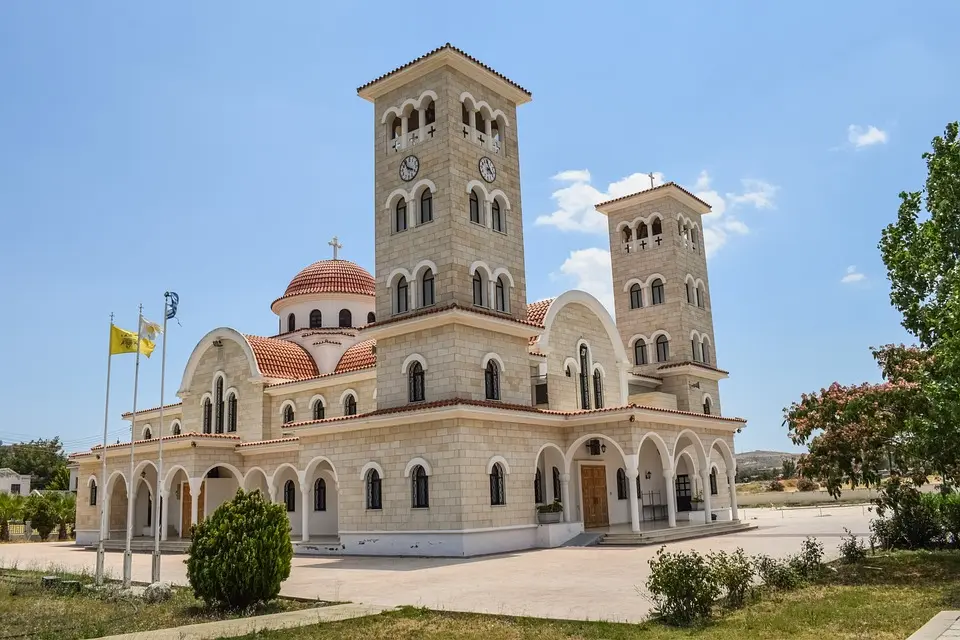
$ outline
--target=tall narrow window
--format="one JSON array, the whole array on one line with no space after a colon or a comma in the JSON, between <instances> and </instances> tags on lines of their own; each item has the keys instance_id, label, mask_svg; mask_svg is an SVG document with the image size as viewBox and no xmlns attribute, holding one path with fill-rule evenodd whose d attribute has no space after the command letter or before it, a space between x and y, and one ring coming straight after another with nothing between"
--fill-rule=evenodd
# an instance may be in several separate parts
<instances>
[{"instance_id":1,"label":"tall narrow window","mask_svg":"<svg viewBox=\"0 0 960 640\"><path fill-rule=\"evenodd\" d=\"M706 364L710 364L711 360L710 353L710 349L709 342L704 340L701 344L701 348L702 362Z\"/></svg>"},{"instance_id":2,"label":"tall narrow window","mask_svg":"<svg viewBox=\"0 0 960 640\"><path fill-rule=\"evenodd\" d=\"M593 372L593 382L595 406L598 410L604 407L603 399L602 378L599 368Z\"/></svg>"},{"instance_id":3,"label":"tall narrow window","mask_svg":"<svg viewBox=\"0 0 960 640\"><path fill-rule=\"evenodd\" d=\"M626 227L621 231L622 239L622 243L629 245L632 242L633 236L633 232L630 227ZM628 247L628 253L629 251L629 246Z\"/></svg>"},{"instance_id":4,"label":"tall narrow window","mask_svg":"<svg viewBox=\"0 0 960 640\"><path fill-rule=\"evenodd\" d=\"M651 285L651 297L653 305L662 304L664 303L664 283L660 278L656 278Z\"/></svg>"},{"instance_id":5,"label":"tall narrow window","mask_svg":"<svg viewBox=\"0 0 960 640\"><path fill-rule=\"evenodd\" d=\"M552 467L553 493L554 501L558 501L562 500L562 491L561 474L558 467Z\"/></svg>"},{"instance_id":6,"label":"tall narrow window","mask_svg":"<svg viewBox=\"0 0 960 640\"><path fill-rule=\"evenodd\" d=\"M429 508L429 478L425 470L422 465L416 465L411 473L412 487L412 508Z\"/></svg>"},{"instance_id":7,"label":"tall narrow window","mask_svg":"<svg viewBox=\"0 0 960 640\"><path fill-rule=\"evenodd\" d=\"M296 508L296 488L294 483L292 480L288 480L284 486L284 500L287 512L295 512Z\"/></svg>"},{"instance_id":8,"label":"tall narrow window","mask_svg":"<svg viewBox=\"0 0 960 640\"><path fill-rule=\"evenodd\" d=\"M476 191L471 190L469 197L469 209L470 221L479 224L481 223L480 202Z\"/></svg>"},{"instance_id":9,"label":"tall narrow window","mask_svg":"<svg viewBox=\"0 0 960 640\"><path fill-rule=\"evenodd\" d=\"M89 506L96 506L98 497L98 488L95 480L90 483L89 490Z\"/></svg>"},{"instance_id":10,"label":"tall narrow window","mask_svg":"<svg viewBox=\"0 0 960 640\"><path fill-rule=\"evenodd\" d=\"M319 512L326 511L326 484L324 478L318 478L314 484L314 511Z\"/></svg>"},{"instance_id":11,"label":"tall narrow window","mask_svg":"<svg viewBox=\"0 0 960 640\"><path fill-rule=\"evenodd\" d=\"M461 103L462 124L469 124L470 122L469 116L470 112L467 107L465 103Z\"/></svg>"},{"instance_id":12,"label":"tall narrow window","mask_svg":"<svg viewBox=\"0 0 960 640\"><path fill-rule=\"evenodd\" d=\"M374 312L368 312L367 317L367 322L368 324L372 324L376 322L376 316Z\"/></svg>"},{"instance_id":13,"label":"tall narrow window","mask_svg":"<svg viewBox=\"0 0 960 640\"><path fill-rule=\"evenodd\" d=\"M709 476L710 490L710 495L718 495L718 491L717 476L716 468L712 468Z\"/></svg>"},{"instance_id":14,"label":"tall narrow window","mask_svg":"<svg viewBox=\"0 0 960 640\"><path fill-rule=\"evenodd\" d=\"M314 403L313 408L312 415L313 413L313 419L317 420L324 419L325 413L325 408L322 400L318 398Z\"/></svg>"},{"instance_id":15,"label":"tall narrow window","mask_svg":"<svg viewBox=\"0 0 960 640\"><path fill-rule=\"evenodd\" d=\"M149 427L144 430L143 435L143 439L146 440L151 440L152 438L152 433Z\"/></svg>"},{"instance_id":16,"label":"tall narrow window","mask_svg":"<svg viewBox=\"0 0 960 640\"><path fill-rule=\"evenodd\" d=\"M647 352L647 346L645 340L642 338L638 338L634 345L634 357L636 365L645 365L648 363Z\"/></svg>"},{"instance_id":17,"label":"tall narrow window","mask_svg":"<svg viewBox=\"0 0 960 640\"><path fill-rule=\"evenodd\" d=\"M397 282L396 289L396 313L406 313L409 309L409 289L407 279L401 275Z\"/></svg>"},{"instance_id":18,"label":"tall narrow window","mask_svg":"<svg viewBox=\"0 0 960 640\"><path fill-rule=\"evenodd\" d=\"M623 468L619 468L617 472L617 496L619 500L624 500L628 499L628 481L625 472Z\"/></svg>"},{"instance_id":19,"label":"tall narrow window","mask_svg":"<svg viewBox=\"0 0 960 640\"><path fill-rule=\"evenodd\" d=\"M692 357L694 361L699 361L700 359L698 352L697 342L695 338L691 338L691 343Z\"/></svg>"},{"instance_id":20,"label":"tall narrow window","mask_svg":"<svg viewBox=\"0 0 960 640\"><path fill-rule=\"evenodd\" d=\"M657 362L667 362L669 359L669 342L667 337L661 334L656 339Z\"/></svg>"},{"instance_id":21,"label":"tall narrow window","mask_svg":"<svg viewBox=\"0 0 960 640\"><path fill-rule=\"evenodd\" d=\"M696 305L701 308L705 308L705 292L701 286L697 286L696 291Z\"/></svg>"},{"instance_id":22,"label":"tall narrow window","mask_svg":"<svg viewBox=\"0 0 960 640\"><path fill-rule=\"evenodd\" d=\"M423 307L432 306L435 302L434 275L431 269L427 268L423 274L421 284L421 306Z\"/></svg>"},{"instance_id":23,"label":"tall narrow window","mask_svg":"<svg viewBox=\"0 0 960 640\"><path fill-rule=\"evenodd\" d=\"M352 312L348 309L342 309L339 313L339 327L344 328L348 328L352 327Z\"/></svg>"},{"instance_id":24,"label":"tall narrow window","mask_svg":"<svg viewBox=\"0 0 960 640\"><path fill-rule=\"evenodd\" d=\"M643 306L642 299L642 287L636 283L631 286L630 291L630 308L633 309L641 308Z\"/></svg>"},{"instance_id":25,"label":"tall narrow window","mask_svg":"<svg viewBox=\"0 0 960 640\"><path fill-rule=\"evenodd\" d=\"M357 402L355 397L353 394L349 394L345 400L344 405L344 415L349 416L356 415L357 411Z\"/></svg>"},{"instance_id":26,"label":"tall narrow window","mask_svg":"<svg viewBox=\"0 0 960 640\"><path fill-rule=\"evenodd\" d=\"M295 416L294 408L292 404L288 404L283 411L283 423L288 424L294 422Z\"/></svg>"},{"instance_id":27,"label":"tall narrow window","mask_svg":"<svg viewBox=\"0 0 960 640\"><path fill-rule=\"evenodd\" d=\"M652 223L651 228L652 235L656 236L662 234L662 222L659 218L655 218Z\"/></svg>"},{"instance_id":28,"label":"tall narrow window","mask_svg":"<svg viewBox=\"0 0 960 640\"><path fill-rule=\"evenodd\" d=\"M315 309L311 311L309 318L309 328L322 328L322 315L320 310Z\"/></svg>"},{"instance_id":29,"label":"tall narrow window","mask_svg":"<svg viewBox=\"0 0 960 640\"><path fill-rule=\"evenodd\" d=\"M231 392L228 396L227 403L227 430L232 433L237 431L238 415L238 403L236 394Z\"/></svg>"},{"instance_id":30,"label":"tall narrow window","mask_svg":"<svg viewBox=\"0 0 960 640\"><path fill-rule=\"evenodd\" d=\"M218 377L215 386L215 395L216 413L215 432L219 434L224 433L224 395L223 397L224 388L223 377Z\"/></svg>"},{"instance_id":31,"label":"tall narrow window","mask_svg":"<svg viewBox=\"0 0 960 640\"><path fill-rule=\"evenodd\" d=\"M425 392L424 370L420 362L414 362L410 365L409 372L409 402L420 402L424 400Z\"/></svg>"},{"instance_id":32,"label":"tall narrow window","mask_svg":"<svg viewBox=\"0 0 960 640\"><path fill-rule=\"evenodd\" d=\"M172 429L172 434L176 436L181 434L181 426L179 422L175 422Z\"/></svg>"},{"instance_id":33,"label":"tall narrow window","mask_svg":"<svg viewBox=\"0 0 960 640\"><path fill-rule=\"evenodd\" d=\"M498 462L494 464L489 476L490 486L490 494L491 506L506 505L505 494L505 477L504 470L501 464Z\"/></svg>"},{"instance_id":34,"label":"tall narrow window","mask_svg":"<svg viewBox=\"0 0 960 640\"><path fill-rule=\"evenodd\" d=\"M432 210L432 193L429 188L426 188L421 195L420 200L419 223L422 224L432 221L433 217Z\"/></svg>"},{"instance_id":35,"label":"tall narrow window","mask_svg":"<svg viewBox=\"0 0 960 640\"><path fill-rule=\"evenodd\" d=\"M209 398L204 399L202 407L203 433L208 434L212 433L212 402Z\"/></svg>"},{"instance_id":36,"label":"tall narrow window","mask_svg":"<svg viewBox=\"0 0 960 640\"><path fill-rule=\"evenodd\" d=\"M483 306L483 301L484 297L483 293L484 285L483 279L478 270L475 273L473 279L473 304L476 306Z\"/></svg>"},{"instance_id":37,"label":"tall narrow window","mask_svg":"<svg viewBox=\"0 0 960 640\"><path fill-rule=\"evenodd\" d=\"M710 398L706 397L703 402L703 413L707 415L711 415L712 406Z\"/></svg>"},{"instance_id":38,"label":"tall narrow window","mask_svg":"<svg viewBox=\"0 0 960 640\"><path fill-rule=\"evenodd\" d=\"M492 359L487 364L485 371L485 397L489 400L500 400L500 376L499 367L496 361Z\"/></svg>"},{"instance_id":39,"label":"tall narrow window","mask_svg":"<svg viewBox=\"0 0 960 640\"><path fill-rule=\"evenodd\" d=\"M506 288L502 276L497 278L495 286L495 307L497 311L507 311L507 303Z\"/></svg>"},{"instance_id":40,"label":"tall narrow window","mask_svg":"<svg viewBox=\"0 0 960 640\"><path fill-rule=\"evenodd\" d=\"M580 366L580 399L581 409L590 409L589 372L589 357L587 345L583 344L579 348Z\"/></svg>"},{"instance_id":41,"label":"tall narrow window","mask_svg":"<svg viewBox=\"0 0 960 640\"><path fill-rule=\"evenodd\" d=\"M695 297L693 284L689 280L685 283L687 302L689 304L694 304L694 297Z\"/></svg>"},{"instance_id":42,"label":"tall narrow window","mask_svg":"<svg viewBox=\"0 0 960 640\"><path fill-rule=\"evenodd\" d=\"M647 224L642 221L638 227L637 234L638 239L645 239L649 237L649 232Z\"/></svg>"},{"instance_id":43,"label":"tall narrow window","mask_svg":"<svg viewBox=\"0 0 960 640\"><path fill-rule=\"evenodd\" d=\"M287 331L290 332L295 331L296 327L296 323L295 314L289 313L287 320Z\"/></svg>"},{"instance_id":44,"label":"tall narrow window","mask_svg":"<svg viewBox=\"0 0 960 640\"><path fill-rule=\"evenodd\" d=\"M435 104L433 100L430 100L427 105L424 111L425 112L424 121L425 125L431 124L435 122Z\"/></svg>"},{"instance_id":45,"label":"tall narrow window","mask_svg":"<svg viewBox=\"0 0 960 640\"><path fill-rule=\"evenodd\" d=\"M395 232L401 232L407 230L407 209L405 200L400 197L395 207Z\"/></svg>"},{"instance_id":46,"label":"tall narrow window","mask_svg":"<svg viewBox=\"0 0 960 640\"><path fill-rule=\"evenodd\" d=\"M534 484L535 500L535 504L544 504L544 491L542 474L539 466L536 470Z\"/></svg>"},{"instance_id":47,"label":"tall narrow window","mask_svg":"<svg viewBox=\"0 0 960 640\"><path fill-rule=\"evenodd\" d=\"M382 509L381 478L379 473L376 469L370 469L366 475L366 508L372 510L378 510Z\"/></svg>"},{"instance_id":48,"label":"tall narrow window","mask_svg":"<svg viewBox=\"0 0 960 640\"><path fill-rule=\"evenodd\" d=\"M495 199L491 204L492 223L492 227L495 231L504 232L504 223L500 203Z\"/></svg>"},{"instance_id":49,"label":"tall narrow window","mask_svg":"<svg viewBox=\"0 0 960 640\"><path fill-rule=\"evenodd\" d=\"M693 250L699 252L698 245L698 230L694 227L691 231L691 241Z\"/></svg>"}]
</instances>

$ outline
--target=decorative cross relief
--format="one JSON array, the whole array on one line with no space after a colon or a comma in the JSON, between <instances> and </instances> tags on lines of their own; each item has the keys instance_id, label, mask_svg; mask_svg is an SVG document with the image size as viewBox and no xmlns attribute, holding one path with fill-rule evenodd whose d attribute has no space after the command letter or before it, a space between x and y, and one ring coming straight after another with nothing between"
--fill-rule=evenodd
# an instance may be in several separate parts
<instances>
[{"instance_id":1,"label":"decorative cross relief","mask_svg":"<svg viewBox=\"0 0 960 640\"><path fill-rule=\"evenodd\" d=\"M434 126L432 124L427 132L431 137L432 138L433 137L436 130Z\"/></svg>"},{"instance_id":2,"label":"decorative cross relief","mask_svg":"<svg viewBox=\"0 0 960 640\"><path fill-rule=\"evenodd\" d=\"M333 259L336 260L338 259L338 250L343 248L343 245L339 241L337 236L334 236L332 240L327 244L333 248Z\"/></svg>"}]
</instances>

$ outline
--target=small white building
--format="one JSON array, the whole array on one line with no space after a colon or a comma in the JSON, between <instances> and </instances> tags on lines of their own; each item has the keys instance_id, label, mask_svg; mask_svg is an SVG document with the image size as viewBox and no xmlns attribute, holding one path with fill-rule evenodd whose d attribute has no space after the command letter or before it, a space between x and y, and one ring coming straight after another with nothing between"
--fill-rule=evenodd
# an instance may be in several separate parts
<instances>
[{"instance_id":1,"label":"small white building","mask_svg":"<svg viewBox=\"0 0 960 640\"><path fill-rule=\"evenodd\" d=\"M24 496L29 495L31 488L31 475L22 475L9 468L0 468L0 493L5 493Z\"/></svg>"}]
</instances>

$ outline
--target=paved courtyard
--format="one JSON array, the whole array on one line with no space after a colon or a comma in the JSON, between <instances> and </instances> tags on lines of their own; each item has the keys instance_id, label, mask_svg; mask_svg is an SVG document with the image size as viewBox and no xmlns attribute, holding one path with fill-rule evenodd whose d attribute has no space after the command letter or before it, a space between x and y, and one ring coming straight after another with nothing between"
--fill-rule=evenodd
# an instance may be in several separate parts
<instances>
[{"instance_id":1,"label":"paved courtyard","mask_svg":"<svg viewBox=\"0 0 960 640\"><path fill-rule=\"evenodd\" d=\"M342 557L295 557L290 578L283 584L282 593L286 595L387 606L412 605L447 610L541 617L617 621L637 621L645 617L652 606L639 592L648 574L647 562L656 552L656 547L612 548L589 547L548 549L470 559ZM863 506L780 510L741 509L741 517L759 527L749 532L669 544L670 549L731 550L741 547L751 554L787 555L798 550L805 537L813 535L823 542L828 555L835 555L845 526L858 535L867 536L871 514ZM93 571L96 555L67 543L0 545L0 565L42 568L54 566ZM185 555L162 556L162 579L186 585ZM150 580L150 555L134 555L134 581ZM108 553L107 569L114 577L122 574L122 553Z\"/></svg>"}]
</instances>

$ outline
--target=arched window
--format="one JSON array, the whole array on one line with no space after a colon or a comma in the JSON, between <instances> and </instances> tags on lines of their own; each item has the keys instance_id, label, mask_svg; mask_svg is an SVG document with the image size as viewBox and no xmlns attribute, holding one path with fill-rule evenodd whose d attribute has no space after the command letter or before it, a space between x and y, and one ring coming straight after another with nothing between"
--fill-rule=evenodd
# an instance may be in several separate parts
<instances>
[{"instance_id":1,"label":"arched window","mask_svg":"<svg viewBox=\"0 0 960 640\"><path fill-rule=\"evenodd\" d=\"M409 288L407 280L404 276L400 276L397 281L396 288L396 313L406 313L409 309Z\"/></svg>"},{"instance_id":2,"label":"arched window","mask_svg":"<svg viewBox=\"0 0 960 640\"><path fill-rule=\"evenodd\" d=\"M534 488L535 496L535 504L544 504L544 491L542 474L540 468L538 467L535 474Z\"/></svg>"},{"instance_id":3,"label":"arched window","mask_svg":"<svg viewBox=\"0 0 960 640\"><path fill-rule=\"evenodd\" d=\"M622 230L622 241L624 244L628 244L632 242L633 236L633 230L629 227L627 227ZM626 250L629 252L629 245Z\"/></svg>"},{"instance_id":4,"label":"arched window","mask_svg":"<svg viewBox=\"0 0 960 640\"><path fill-rule=\"evenodd\" d=\"M376 322L376 317L374 312L368 312L367 317L367 322L368 324L372 324Z\"/></svg>"},{"instance_id":5,"label":"arched window","mask_svg":"<svg viewBox=\"0 0 960 640\"><path fill-rule=\"evenodd\" d=\"M633 309L642 308L643 304L642 299L642 287L636 283L631 286L630 291L630 308Z\"/></svg>"},{"instance_id":6,"label":"arched window","mask_svg":"<svg viewBox=\"0 0 960 640\"><path fill-rule=\"evenodd\" d=\"M552 467L553 493L554 501L560 501L562 498L562 493L561 474L557 466Z\"/></svg>"},{"instance_id":7,"label":"arched window","mask_svg":"<svg viewBox=\"0 0 960 640\"><path fill-rule=\"evenodd\" d=\"M568 364L565 369L565 377L572 377L572 372L571 368Z\"/></svg>"},{"instance_id":8,"label":"arched window","mask_svg":"<svg viewBox=\"0 0 960 640\"><path fill-rule=\"evenodd\" d=\"M637 234L638 239L645 239L649 237L649 232L647 224L642 221L638 227Z\"/></svg>"},{"instance_id":9,"label":"arched window","mask_svg":"<svg viewBox=\"0 0 960 640\"><path fill-rule=\"evenodd\" d=\"M344 328L348 328L352 327L352 312L348 309L341 309L339 313L339 327Z\"/></svg>"},{"instance_id":10,"label":"arched window","mask_svg":"<svg viewBox=\"0 0 960 640\"><path fill-rule=\"evenodd\" d=\"M579 351L580 365L580 393L581 409L590 409L589 374L589 359L588 348L586 344L581 344Z\"/></svg>"},{"instance_id":11,"label":"arched window","mask_svg":"<svg viewBox=\"0 0 960 640\"><path fill-rule=\"evenodd\" d=\"M429 478L425 470L422 465L416 465L411 472L412 488L412 508L429 508L429 485L428 487Z\"/></svg>"},{"instance_id":12,"label":"arched window","mask_svg":"<svg viewBox=\"0 0 960 640\"><path fill-rule=\"evenodd\" d=\"M470 120L469 116L470 112L467 107L465 103L461 103L462 119L462 124L469 124Z\"/></svg>"},{"instance_id":13,"label":"arched window","mask_svg":"<svg viewBox=\"0 0 960 640\"><path fill-rule=\"evenodd\" d=\"M205 398L202 407L202 425L203 433L208 434L212 433L212 402L209 398Z\"/></svg>"},{"instance_id":14,"label":"arched window","mask_svg":"<svg viewBox=\"0 0 960 640\"><path fill-rule=\"evenodd\" d=\"M651 284L651 296L652 304L655 305L664 303L664 282L659 278L655 278Z\"/></svg>"},{"instance_id":15,"label":"arched window","mask_svg":"<svg viewBox=\"0 0 960 640\"><path fill-rule=\"evenodd\" d=\"M355 396L349 393L344 402L344 415L351 416L356 415L357 411L357 402Z\"/></svg>"},{"instance_id":16,"label":"arched window","mask_svg":"<svg viewBox=\"0 0 960 640\"><path fill-rule=\"evenodd\" d=\"M698 230L694 227L690 232L691 241L692 245L692 249L699 252L698 245Z\"/></svg>"},{"instance_id":17,"label":"arched window","mask_svg":"<svg viewBox=\"0 0 960 640\"><path fill-rule=\"evenodd\" d=\"M421 306L423 307L432 306L435 302L434 275L432 269L427 268L423 274L421 284Z\"/></svg>"},{"instance_id":18,"label":"arched window","mask_svg":"<svg viewBox=\"0 0 960 640\"><path fill-rule=\"evenodd\" d=\"M475 127L478 131L482 132L486 132L486 121L480 111L475 112Z\"/></svg>"},{"instance_id":19,"label":"arched window","mask_svg":"<svg viewBox=\"0 0 960 640\"><path fill-rule=\"evenodd\" d=\"M594 392L595 408L600 409L604 407L603 401L602 378L600 370L598 369L593 372L593 384Z\"/></svg>"},{"instance_id":20,"label":"arched window","mask_svg":"<svg viewBox=\"0 0 960 640\"><path fill-rule=\"evenodd\" d=\"M295 413L294 408L292 404L289 404L284 407L283 412L283 424L288 424L294 422L295 417Z\"/></svg>"},{"instance_id":21,"label":"arched window","mask_svg":"<svg viewBox=\"0 0 960 640\"><path fill-rule=\"evenodd\" d=\"M309 328L322 328L322 315L320 310L315 309L311 311L309 318Z\"/></svg>"},{"instance_id":22,"label":"arched window","mask_svg":"<svg viewBox=\"0 0 960 640\"><path fill-rule=\"evenodd\" d=\"M651 228L652 235L656 236L662 234L662 222L660 218L655 218L652 223Z\"/></svg>"},{"instance_id":23,"label":"arched window","mask_svg":"<svg viewBox=\"0 0 960 640\"><path fill-rule=\"evenodd\" d=\"M96 506L98 497L98 489L97 485L96 480L91 480L89 487L89 506Z\"/></svg>"},{"instance_id":24,"label":"arched window","mask_svg":"<svg viewBox=\"0 0 960 640\"><path fill-rule=\"evenodd\" d=\"M495 310L504 312L507 311L507 302L506 289L502 276L497 278L495 286Z\"/></svg>"},{"instance_id":25,"label":"arched window","mask_svg":"<svg viewBox=\"0 0 960 640\"><path fill-rule=\"evenodd\" d=\"M712 468L709 476L710 490L710 495L718 495L717 472L716 468Z\"/></svg>"},{"instance_id":26,"label":"arched window","mask_svg":"<svg viewBox=\"0 0 960 640\"><path fill-rule=\"evenodd\" d=\"M493 230L503 232L504 230L504 221L499 202L495 199L491 204L492 221L491 222Z\"/></svg>"},{"instance_id":27,"label":"arched window","mask_svg":"<svg viewBox=\"0 0 960 640\"><path fill-rule=\"evenodd\" d=\"M400 116L394 118L391 127L391 139L396 139L400 138L402 131L402 122Z\"/></svg>"},{"instance_id":28,"label":"arched window","mask_svg":"<svg viewBox=\"0 0 960 640\"><path fill-rule=\"evenodd\" d=\"M181 433L181 425L179 422L175 422L172 431L173 435L180 435Z\"/></svg>"},{"instance_id":29,"label":"arched window","mask_svg":"<svg viewBox=\"0 0 960 640\"><path fill-rule=\"evenodd\" d=\"M486 364L485 375L485 397L489 400L500 400L500 376L499 367L496 361L492 359Z\"/></svg>"},{"instance_id":30,"label":"arched window","mask_svg":"<svg viewBox=\"0 0 960 640\"><path fill-rule=\"evenodd\" d=\"M628 490L627 477L623 468L619 468L617 472L617 496L619 500L624 500L628 499Z\"/></svg>"},{"instance_id":31,"label":"arched window","mask_svg":"<svg viewBox=\"0 0 960 640\"><path fill-rule=\"evenodd\" d=\"M483 301L484 297L483 293L484 285L483 279L478 269L475 273L473 279L473 304L476 306L483 306Z\"/></svg>"},{"instance_id":32,"label":"arched window","mask_svg":"<svg viewBox=\"0 0 960 640\"><path fill-rule=\"evenodd\" d=\"M471 190L469 197L469 211L470 221L481 225L481 214L479 198L476 191Z\"/></svg>"},{"instance_id":33,"label":"arched window","mask_svg":"<svg viewBox=\"0 0 960 640\"><path fill-rule=\"evenodd\" d=\"M706 364L710 364L711 360L710 350L710 346L708 341L705 340L701 342L701 348L702 362Z\"/></svg>"},{"instance_id":34,"label":"arched window","mask_svg":"<svg viewBox=\"0 0 960 640\"><path fill-rule=\"evenodd\" d=\"M431 99L427 104L424 110L424 125L428 125L435 122L435 102Z\"/></svg>"},{"instance_id":35,"label":"arched window","mask_svg":"<svg viewBox=\"0 0 960 640\"><path fill-rule=\"evenodd\" d=\"M647 352L647 344L643 338L638 338L634 344L634 357L636 365L645 365L648 363Z\"/></svg>"},{"instance_id":36,"label":"arched window","mask_svg":"<svg viewBox=\"0 0 960 640\"><path fill-rule=\"evenodd\" d=\"M236 394L231 392L228 396L227 403L227 412L228 416L227 423L227 430L232 433L237 431L238 415L238 403Z\"/></svg>"},{"instance_id":37,"label":"arched window","mask_svg":"<svg viewBox=\"0 0 960 640\"><path fill-rule=\"evenodd\" d=\"M406 201L401 197L398 201L395 207L395 222L394 226L395 232L401 232L407 230L407 210Z\"/></svg>"},{"instance_id":38,"label":"arched window","mask_svg":"<svg viewBox=\"0 0 960 640\"><path fill-rule=\"evenodd\" d=\"M324 419L325 413L325 408L322 400L318 398L315 401L313 405L312 410L313 419L317 420Z\"/></svg>"},{"instance_id":39,"label":"arched window","mask_svg":"<svg viewBox=\"0 0 960 640\"><path fill-rule=\"evenodd\" d=\"M376 469L369 469L366 475L365 487L366 499L366 508L372 510L378 510L382 509L381 480L379 473Z\"/></svg>"},{"instance_id":40,"label":"arched window","mask_svg":"<svg viewBox=\"0 0 960 640\"><path fill-rule=\"evenodd\" d=\"M146 440L151 440L152 438L152 433L150 428L149 427L144 429L143 435L143 439Z\"/></svg>"},{"instance_id":41,"label":"arched window","mask_svg":"<svg viewBox=\"0 0 960 640\"><path fill-rule=\"evenodd\" d=\"M314 484L314 511L319 512L326 511L326 484L324 478L318 478Z\"/></svg>"},{"instance_id":42,"label":"arched window","mask_svg":"<svg viewBox=\"0 0 960 640\"><path fill-rule=\"evenodd\" d=\"M691 338L691 343L692 355L693 361L702 361L702 354L700 348L701 345L697 342L695 338Z\"/></svg>"},{"instance_id":43,"label":"arched window","mask_svg":"<svg viewBox=\"0 0 960 640\"><path fill-rule=\"evenodd\" d=\"M421 363L415 361L410 365L408 374L409 378L409 402L420 402L424 400L425 394L425 388L424 371Z\"/></svg>"},{"instance_id":44,"label":"arched window","mask_svg":"<svg viewBox=\"0 0 960 640\"><path fill-rule=\"evenodd\" d=\"M701 308L705 308L705 292L701 286L697 286L696 291L696 305Z\"/></svg>"},{"instance_id":45,"label":"arched window","mask_svg":"<svg viewBox=\"0 0 960 640\"><path fill-rule=\"evenodd\" d=\"M292 480L288 480L284 486L284 500L287 512L295 512L296 508L296 490L294 482Z\"/></svg>"},{"instance_id":46,"label":"arched window","mask_svg":"<svg viewBox=\"0 0 960 640\"><path fill-rule=\"evenodd\" d=\"M408 116L408 131L415 131L420 128L420 113L416 110L411 110Z\"/></svg>"},{"instance_id":47,"label":"arched window","mask_svg":"<svg viewBox=\"0 0 960 640\"><path fill-rule=\"evenodd\" d=\"M711 401L709 397L705 397L703 403L703 413L707 415L711 415L712 406Z\"/></svg>"},{"instance_id":48,"label":"arched window","mask_svg":"<svg viewBox=\"0 0 960 640\"><path fill-rule=\"evenodd\" d=\"M695 296L693 283L689 281L685 283L687 302L689 304L694 304L694 300Z\"/></svg>"},{"instance_id":49,"label":"arched window","mask_svg":"<svg viewBox=\"0 0 960 640\"><path fill-rule=\"evenodd\" d=\"M506 505L505 492L505 477L504 470L500 462L494 464L489 476L490 484L490 502L492 506Z\"/></svg>"},{"instance_id":50,"label":"arched window","mask_svg":"<svg viewBox=\"0 0 960 640\"><path fill-rule=\"evenodd\" d=\"M222 377L218 377L215 386L215 412L215 432L221 435L224 431L224 408L224 381Z\"/></svg>"},{"instance_id":51,"label":"arched window","mask_svg":"<svg viewBox=\"0 0 960 640\"><path fill-rule=\"evenodd\" d=\"M667 362L669 358L669 343L668 339L665 335L661 334L656 339L657 362Z\"/></svg>"},{"instance_id":52,"label":"arched window","mask_svg":"<svg viewBox=\"0 0 960 640\"><path fill-rule=\"evenodd\" d=\"M431 222L433 218L432 211L432 193L429 188L425 188L421 195L420 200L419 223L422 224Z\"/></svg>"},{"instance_id":53,"label":"arched window","mask_svg":"<svg viewBox=\"0 0 960 640\"><path fill-rule=\"evenodd\" d=\"M289 313L287 320L287 331L290 332L295 331L296 327L296 323L295 314Z\"/></svg>"}]
</instances>

